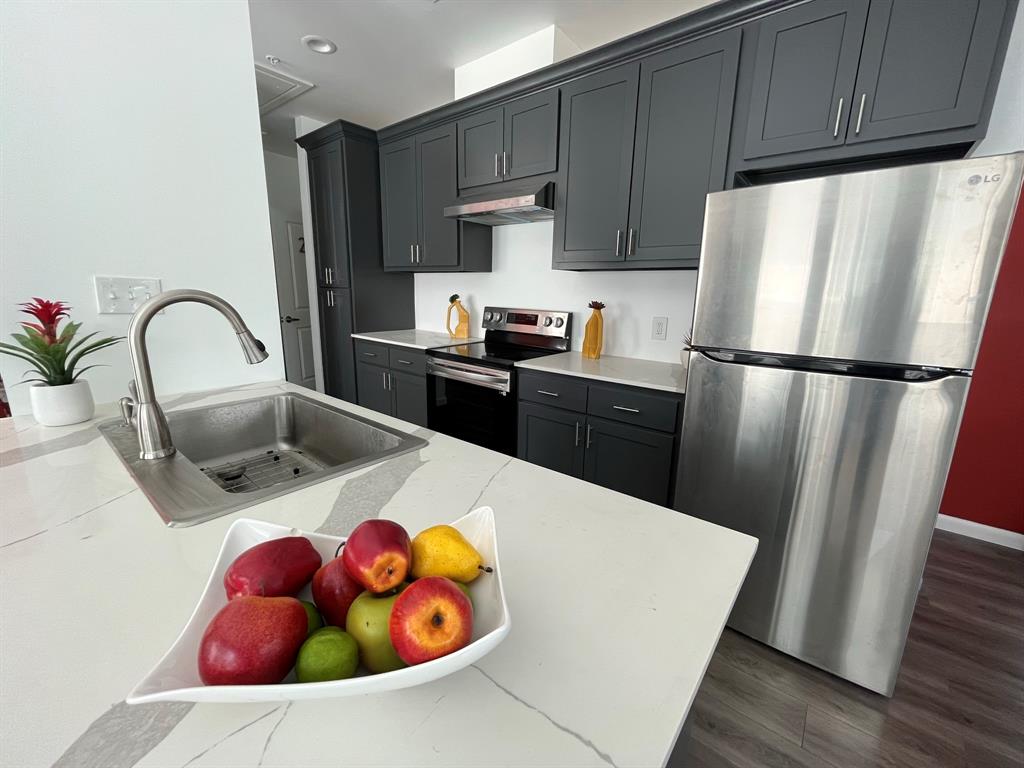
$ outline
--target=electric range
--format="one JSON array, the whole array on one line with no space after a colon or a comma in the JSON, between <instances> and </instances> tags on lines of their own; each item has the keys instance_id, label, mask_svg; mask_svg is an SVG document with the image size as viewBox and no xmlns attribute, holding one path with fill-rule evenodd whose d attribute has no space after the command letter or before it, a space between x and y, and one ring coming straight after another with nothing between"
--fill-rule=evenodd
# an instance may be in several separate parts
<instances>
[{"instance_id":1,"label":"electric range","mask_svg":"<svg viewBox=\"0 0 1024 768\"><path fill-rule=\"evenodd\" d=\"M427 354L428 426L432 429L510 455L515 455L517 415L515 363L570 350L573 313L547 310L515 309L487 306L483 315L484 341L429 350Z\"/></svg>"}]
</instances>

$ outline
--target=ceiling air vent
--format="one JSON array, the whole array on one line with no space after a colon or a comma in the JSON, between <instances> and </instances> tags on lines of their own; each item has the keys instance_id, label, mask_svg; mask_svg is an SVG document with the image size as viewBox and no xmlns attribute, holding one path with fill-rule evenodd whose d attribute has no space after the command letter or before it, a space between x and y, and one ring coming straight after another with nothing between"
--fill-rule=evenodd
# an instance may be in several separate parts
<instances>
[{"instance_id":1,"label":"ceiling air vent","mask_svg":"<svg viewBox=\"0 0 1024 768\"><path fill-rule=\"evenodd\" d=\"M260 116L265 115L316 86L313 84L269 68L256 62L255 66L257 91Z\"/></svg>"}]
</instances>

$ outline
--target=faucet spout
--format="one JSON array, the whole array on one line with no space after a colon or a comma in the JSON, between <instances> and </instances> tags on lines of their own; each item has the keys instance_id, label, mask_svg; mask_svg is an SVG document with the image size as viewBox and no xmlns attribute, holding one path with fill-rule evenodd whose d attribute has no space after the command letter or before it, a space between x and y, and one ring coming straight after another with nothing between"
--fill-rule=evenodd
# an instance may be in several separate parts
<instances>
[{"instance_id":1,"label":"faucet spout","mask_svg":"<svg viewBox=\"0 0 1024 768\"><path fill-rule=\"evenodd\" d=\"M146 331L153 316L169 305L184 302L192 302L204 304L217 310L229 321L237 336L247 362L251 364L262 362L268 355L262 342L254 337L236 310L227 302L218 296L204 291L189 289L180 289L163 292L143 303L133 315L128 327L128 345L138 393L135 409L135 416L141 459L149 460L167 457L173 454L175 450L164 413L157 401L153 384L146 341Z\"/></svg>"}]
</instances>

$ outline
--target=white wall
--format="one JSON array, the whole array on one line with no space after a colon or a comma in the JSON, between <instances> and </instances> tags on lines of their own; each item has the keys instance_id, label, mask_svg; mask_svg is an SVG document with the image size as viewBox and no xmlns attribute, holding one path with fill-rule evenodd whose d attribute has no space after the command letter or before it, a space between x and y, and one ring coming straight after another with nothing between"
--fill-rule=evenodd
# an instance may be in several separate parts
<instances>
[{"instance_id":1,"label":"white wall","mask_svg":"<svg viewBox=\"0 0 1024 768\"><path fill-rule=\"evenodd\" d=\"M157 392L187 391L284 377L247 4L243 2L149 2L89 2L3 3L0 38L3 60L0 88L4 95L2 134L0 266L0 332L9 333L20 319L15 304L34 296L68 300L84 331L124 334L128 315L96 315L92 281L93 274L160 277L165 289L190 287L213 291L235 305L254 333L266 343L271 358L258 366L247 366L229 325L206 306L176 305L153 320L148 337ZM99 403L124 395L131 374L127 347L123 344L92 359L110 366L86 373ZM15 414L29 411L27 387L15 385L25 368L18 361L0 355L0 367Z\"/></svg>"},{"instance_id":2,"label":"white wall","mask_svg":"<svg viewBox=\"0 0 1024 768\"><path fill-rule=\"evenodd\" d=\"M297 147L297 161L304 241L306 248L308 286L310 294L310 307L319 308L317 292L317 280L314 245L314 235L309 188L307 153L302 147ZM318 309L311 312L311 332L313 340L313 351L316 389L321 392L325 391L323 361ZM298 115L294 120L296 137L300 137L326 124L320 120Z\"/></svg>"},{"instance_id":3,"label":"white wall","mask_svg":"<svg viewBox=\"0 0 1024 768\"><path fill-rule=\"evenodd\" d=\"M471 312L473 333L480 336L483 305L574 311L573 349L581 349L584 325L589 315L588 302L595 299L605 302L604 349L605 354L678 362L682 339L691 327L697 271L568 272L551 270L553 222L502 226L493 229L493 271L489 273L419 274L415 275L416 324L419 329L443 330L449 295L458 292ZM650 339L652 316L669 317L667 341L655 341Z\"/></svg>"},{"instance_id":4,"label":"white wall","mask_svg":"<svg viewBox=\"0 0 1024 768\"><path fill-rule=\"evenodd\" d=\"M1006 53L1001 76L993 105L986 137L975 145L970 154L974 156L985 156L1020 151L1024 150L1024 4L1018 6L1011 36Z\"/></svg>"},{"instance_id":5,"label":"white wall","mask_svg":"<svg viewBox=\"0 0 1024 768\"><path fill-rule=\"evenodd\" d=\"M555 25L551 25L473 61L454 69L454 98L459 99L553 63L580 52L580 48Z\"/></svg>"}]
</instances>

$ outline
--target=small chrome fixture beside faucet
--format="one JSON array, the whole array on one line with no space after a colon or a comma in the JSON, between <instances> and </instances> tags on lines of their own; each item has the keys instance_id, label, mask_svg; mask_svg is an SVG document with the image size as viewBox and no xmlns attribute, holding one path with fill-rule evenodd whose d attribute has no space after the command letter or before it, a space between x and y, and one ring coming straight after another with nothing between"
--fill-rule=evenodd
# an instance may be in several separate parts
<instances>
[{"instance_id":1,"label":"small chrome fixture beside faucet","mask_svg":"<svg viewBox=\"0 0 1024 768\"><path fill-rule=\"evenodd\" d=\"M173 455L175 450L164 413L156 399L145 338L149 322L155 314L171 304L186 302L202 303L215 309L228 320L235 331L248 363L255 364L266 360L268 355L262 342L254 337L236 310L225 300L211 293L192 289L180 289L160 293L141 305L130 320L128 331L128 345L135 377L129 386L131 395L119 401L125 425L135 424L137 433L140 459L155 460Z\"/></svg>"}]
</instances>

